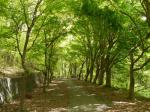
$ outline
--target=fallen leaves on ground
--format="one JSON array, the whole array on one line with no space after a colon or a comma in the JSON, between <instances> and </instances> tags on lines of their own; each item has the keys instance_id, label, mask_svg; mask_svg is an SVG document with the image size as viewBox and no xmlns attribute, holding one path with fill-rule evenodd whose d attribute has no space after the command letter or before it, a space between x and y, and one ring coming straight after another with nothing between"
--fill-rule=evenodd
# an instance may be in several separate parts
<instances>
[{"instance_id":1,"label":"fallen leaves on ground","mask_svg":"<svg viewBox=\"0 0 150 112\"><path fill-rule=\"evenodd\" d=\"M111 108L106 109L105 112L150 112L150 101L149 99L145 99L141 100L138 98L136 100L132 101L128 100L127 97L128 94L126 90L119 89L113 88L107 88L103 86L100 86L93 84L77 80L72 80L73 82L76 86L76 88L81 88L85 91L90 95L95 97L97 99L99 98L107 104L107 101L112 103L107 105L111 106L109 107ZM36 88L32 93L30 93L32 97L29 99L25 99L25 107L27 111L28 112L67 112L67 110L69 103L70 99L69 94L69 90L70 90L67 86L67 81L63 80L54 80L47 88L47 92L45 93L43 93L43 88L41 87ZM10 104L6 104L1 107L0 106L0 111L3 112L17 112L17 111L19 107L19 100L15 101Z\"/></svg>"},{"instance_id":2,"label":"fallen leaves on ground","mask_svg":"<svg viewBox=\"0 0 150 112\"><path fill-rule=\"evenodd\" d=\"M138 97L134 100L132 101L127 98L128 92L129 91L115 88L108 88L104 86L100 86L98 85L85 82L77 80L73 81L79 86L81 86L86 90L84 91L88 91L91 94L96 94L95 97L100 97L104 98L104 99L112 102L111 108L108 108L108 109L104 111L106 112L150 112L150 99Z\"/></svg>"}]
</instances>

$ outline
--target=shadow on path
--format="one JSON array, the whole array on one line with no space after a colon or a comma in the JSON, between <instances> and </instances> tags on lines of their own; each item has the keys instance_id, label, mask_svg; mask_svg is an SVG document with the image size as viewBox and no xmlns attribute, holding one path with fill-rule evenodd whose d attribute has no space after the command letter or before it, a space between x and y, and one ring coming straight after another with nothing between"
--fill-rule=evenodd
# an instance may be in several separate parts
<instances>
[{"instance_id":1,"label":"shadow on path","mask_svg":"<svg viewBox=\"0 0 150 112\"><path fill-rule=\"evenodd\" d=\"M110 108L111 102L112 101L106 101L104 98L97 95L93 93L92 94L86 91L85 92L84 86L80 85L77 85L74 80L76 79L73 80L66 80L65 82L67 86L69 93L69 107L68 112L102 112L106 109Z\"/></svg>"},{"instance_id":2,"label":"shadow on path","mask_svg":"<svg viewBox=\"0 0 150 112\"><path fill-rule=\"evenodd\" d=\"M111 88L106 88L81 81L74 79L63 79L59 80L55 80L46 88L47 92L43 94L43 90L42 86L37 87L31 94L31 98L26 98L25 101L25 105L24 105L27 111L25 112L150 112L150 101L127 101L126 96L127 92L118 90ZM6 104L2 106L0 106L0 112L20 112L18 111L19 105L19 101L17 100L9 104Z\"/></svg>"}]
</instances>

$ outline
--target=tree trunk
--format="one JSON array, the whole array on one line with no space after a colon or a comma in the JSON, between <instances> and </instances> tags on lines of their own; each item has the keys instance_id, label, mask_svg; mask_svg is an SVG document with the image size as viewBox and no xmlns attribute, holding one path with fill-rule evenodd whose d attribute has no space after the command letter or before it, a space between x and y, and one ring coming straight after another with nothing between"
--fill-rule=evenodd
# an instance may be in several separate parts
<instances>
[{"instance_id":1,"label":"tree trunk","mask_svg":"<svg viewBox=\"0 0 150 112\"><path fill-rule=\"evenodd\" d=\"M111 87L111 69L110 68L106 70L106 87Z\"/></svg>"},{"instance_id":2,"label":"tree trunk","mask_svg":"<svg viewBox=\"0 0 150 112\"><path fill-rule=\"evenodd\" d=\"M93 84L96 84L97 79L98 79L100 71L99 66L97 64L96 73L96 74L94 78Z\"/></svg>"},{"instance_id":3,"label":"tree trunk","mask_svg":"<svg viewBox=\"0 0 150 112\"><path fill-rule=\"evenodd\" d=\"M88 81L89 73L90 75L89 69L88 67L86 71L85 81L87 82Z\"/></svg>"},{"instance_id":4,"label":"tree trunk","mask_svg":"<svg viewBox=\"0 0 150 112\"><path fill-rule=\"evenodd\" d=\"M101 58L100 64L101 62L100 66L100 70L99 79L99 83L97 84L102 85L103 85L104 79L105 65L106 67L105 62L104 55L102 55Z\"/></svg>"},{"instance_id":5,"label":"tree trunk","mask_svg":"<svg viewBox=\"0 0 150 112\"><path fill-rule=\"evenodd\" d=\"M67 77L67 71L66 70L67 66L68 65L64 64L64 75L66 79Z\"/></svg>"},{"instance_id":6,"label":"tree trunk","mask_svg":"<svg viewBox=\"0 0 150 112\"><path fill-rule=\"evenodd\" d=\"M53 78L53 70L51 68L50 73L48 84L49 86L49 82L50 84Z\"/></svg>"},{"instance_id":7,"label":"tree trunk","mask_svg":"<svg viewBox=\"0 0 150 112\"><path fill-rule=\"evenodd\" d=\"M52 72L51 63L50 53L48 53L47 59L48 57L47 61L48 59L47 68L47 85L48 87L50 82L51 83L52 76Z\"/></svg>"},{"instance_id":8,"label":"tree trunk","mask_svg":"<svg viewBox=\"0 0 150 112\"><path fill-rule=\"evenodd\" d=\"M24 71L24 74L22 74L22 78L20 84L20 112L23 112L24 110L24 106L25 100L24 102L25 96L25 90L26 86L25 82L26 78L25 80L26 76L26 74L30 73L29 72L26 66L26 62L25 64L26 58L26 50L21 57L21 61L22 67Z\"/></svg>"},{"instance_id":9,"label":"tree trunk","mask_svg":"<svg viewBox=\"0 0 150 112\"><path fill-rule=\"evenodd\" d=\"M19 89L20 97L20 112L23 112L24 110L24 105L25 101L24 103L25 95L25 87L26 89L25 82L25 77L23 76L20 80L20 84L18 85L20 85Z\"/></svg>"},{"instance_id":10,"label":"tree trunk","mask_svg":"<svg viewBox=\"0 0 150 112\"><path fill-rule=\"evenodd\" d=\"M72 64L70 62L69 67L69 75L72 76L73 74L72 68Z\"/></svg>"},{"instance_id":11,"label":"tree trunk","mask_svg":"<svg viewBox=\"0 0 150 112\"><path fill-rule=\"evenodd\" d=\"M92 63L90 70L90 84L92 82L93 76L94 64Z\"/></svg>"},{"instance_id":12,"label":"tree trunk","mask_svg":"<svg viewBox=\"0 0 150 112\"><path fill-rule=\"evenodd\" d=\"M111 87L111 71L110 62L111 64L110 59L110 55L108 53L105 60L106 64L105 66L106 76L106 85L104 86L108 87Z\"/></svg>"},{"instance_id":13,"label":"tree trunk","mask_svg":"<svg viewBox=\"0 0 150 112\"><path fill-rule=\"evenodd\" d=\"M78 77L79 81L81 79L81 75L83 70L84 64L86 62L83 62L81 66L80 71Z\"/></svg>"},{"instance_id":14,"label":"tree trunk","mask_svg":"<svg viewBox=\"0 0 150 112\"><path fill-rule=\"evenodd\" d=\"M88 81L89 73L89 60L87 56L86 58L86 70L85 79L86 83Z\"/></svg>"},{"instance_id":15,"label":"tree trunk","mask_svg":"<svg viewBox=\"0 0 150 112\"><path fill-rule=\"evenodd\" d=\"M103 85L104 81L104 69L103 67L100 71L99 78L99 83L97 84L102 85Z\"/></svg>"},{"instance_id":16,"label":"tree trunk","mask_svg":"<svg viewBox=\"0 0 150 112\"><path fill-rule=\"evenodd\" d=\"M44 51L45 61L44 59L45 63L45 70L43 72L44 77L43 86L43 93L47 92L46 91L46 85L48 72L48 62L47 64L48 60L48 52L47 41L47 37L45 35L45 53Z\"/></svg>"},{"instance_id":17,"label":"tree trunk","mask_svg":"<svg viewBox=\"0 0 150 112\"><path fill-rule=\"evenodd\" d=\"M47 76L47 72L45 70L44 73L43 72L44 76L43 89L43 93L46 93L46 88Z\"/></svg>"},{"instance_id":18,"label":"tree trunk","mask_svg":"<svg viewBox=\"0 0 150 112\"><path fill-rule=\"evenodd\" d=\"M75 78L76 76L77 78L77 67L76 62L73 66L73 68L74 74L73 72Z\"/></svg>"},{"instance_id":19,"label":"tree trunk","mask_svg":"<svg viewBox=\"0 0 150 112\"><path fill-rule=\"evenodd\" d=\"M134 63L133 60L134 62L133 58L133 54L130 54L130 58L131 62L130 67L130 79L129 90L129 94L128 98L132 100L134 97L134 86L135 82L134 75L134 69L133 71L134 67Z\"/></svg>"}]
</instances>

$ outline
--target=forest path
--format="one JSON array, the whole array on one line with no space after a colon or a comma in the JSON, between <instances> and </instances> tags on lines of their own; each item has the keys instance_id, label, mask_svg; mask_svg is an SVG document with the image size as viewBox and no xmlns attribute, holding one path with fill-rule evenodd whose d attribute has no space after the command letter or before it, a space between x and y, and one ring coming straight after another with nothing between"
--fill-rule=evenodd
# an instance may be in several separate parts
<instances>
[{"instance_id":1,"label":"forest path","mask_svg":"<svg viewBox=\"0 0 150 112\"><path fill-rule=\"evenodd\" d=\"M101 96L102 97L100 97L94 93L90 93L87 91L85 89L84 85L81 84L80 81L74 80L66 80L65 83L67 86L69 93L69 107L68 112L104 112L105 109L109 108L109 106L107 106L111 103L107 101Z\"/></svg>"},{"instance_id":2,"label":"forest path","mask_svg":"<svg viewBox=\"0 0 150 112\"><path fill-rule=\"evenodd\" d=\"M60 88L60 90L66 90L66 92L64 92L64 96L66 96L67 94L66 100L62 100L62 104L64 102L66 102L67 106L65 107L64 111L60 109L60 111L52 111L55 112L150 112L150 101L149 99L141 100L136 99L135 101L131 101L127 99L128 91L114 88L106 88L106 87L93 84L82 81L80 81L76 79L65 79L59 86L63 84L64 86L64 88Z\"/></svg>"},{"instance_id":3,"label":"forest path","mask_svg":"<svg viewBox=\"0 0 150 112\"><path fill-rule=\"evenodd\" d=\"M127 100L127 91L119 90L121 89L111 88L106 88L106 87L93 84L82 81L80 81L76 79L61 79L59 80L53 80L47 88L46 91L48 92L44 93L43 94L43 90L42 86L37 87L31 94L31 98L26 98L25 100L25 104L24 106L27 111L25 112L150 112L150 101L149 99L141 101L143 100L137 100L133 101ZM0 112L20 112L18 111L19 105L19 100L17 100L13 102L14 103L4 105L2 108L0 106Z\"/></svg>"}]
</instances>

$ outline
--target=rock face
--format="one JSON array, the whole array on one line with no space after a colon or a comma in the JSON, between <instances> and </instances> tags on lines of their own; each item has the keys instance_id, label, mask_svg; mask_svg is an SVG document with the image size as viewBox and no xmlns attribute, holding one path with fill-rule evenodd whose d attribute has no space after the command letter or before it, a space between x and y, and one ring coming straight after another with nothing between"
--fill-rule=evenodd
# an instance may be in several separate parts
<instances>
[{"instance_id":1,"label":"rock face","mask_svg":"<svg viewBox=\"0 0 150 112\"><path fill-rule=\"evenodd\" d=\"M15 97L19 94L19 89L18 91L19 85L19 79L22 77L19 77L18 73L19 75L22 71L23 70L13 67L7 67L5 68L0 68L0 104L6 103L9 102Z\"/></svg>"},{"instance_id":2,"label":"rock face","mask_svg":"<svg viewBox=\"0 0 150 112\"><path fill-rule=\"evenodd\" d=\"M22 90L21 86L19 86L23 83L21 81L23 77L17 77L11 78L13 77L9 78L11 77L2 77L4 78L0 78L0 104L7 103L13 101L13 99L15 99L19 97ZM30 76L27 78L26 79L26 86L25 90L26 92L26 96L24 96L28 99L31 99L32 97L32 95L30 94L32 91L36 86L36 82L34 77Z\"/></svg>"},{"instance_id":3,"label":"rock face","mask_svg":"<svg viewBox=\"0 0 150 112\"><path fill-rule=\"evenodd\" d=\"M14 79L7 77L2 77L4 78L0 78L0 102L3 103L10 102L13 98L15 96L19 94L18 89L18 87L19 83L17 78L12 78Z\"/></svg>"},{"instance_id":4,"label":"rock face","mask_svg":"<svg viewBox=\"0 0 150 112\"><path fill-rule=\"evenodd\" d=\"M41 79L41 75L37 75L36 73L32 75L30 75L24 74L23 70L16 68L8 67L4 69L1 69L0 67L0 105L4 103L6 103L10 102L14 99L18 98L19 97L22 90L22 87L19 85L22 85L22 79L25 79L25 88L24 88L26 92L26 96L24 96L28 99L31 99L32 97L32 95L28 93L31 93L34 88L39 84L41 84L40 79ZM25 75L22 75L23 74Z\"/></svg>"}]
</instances>

